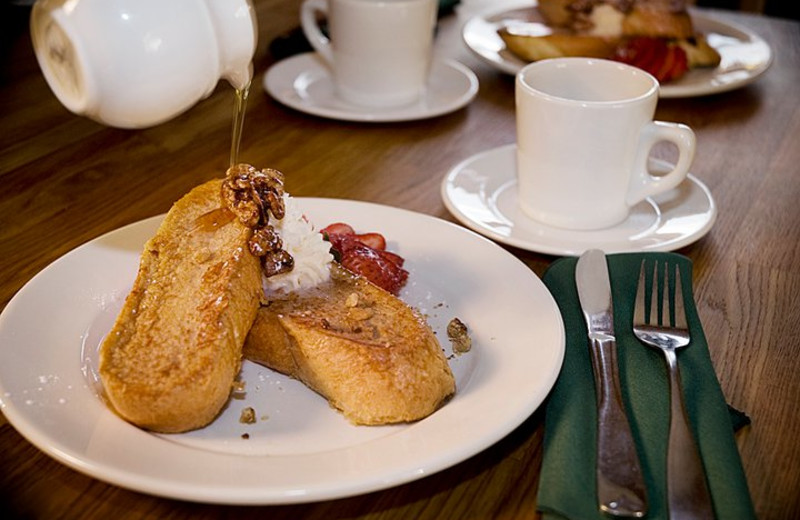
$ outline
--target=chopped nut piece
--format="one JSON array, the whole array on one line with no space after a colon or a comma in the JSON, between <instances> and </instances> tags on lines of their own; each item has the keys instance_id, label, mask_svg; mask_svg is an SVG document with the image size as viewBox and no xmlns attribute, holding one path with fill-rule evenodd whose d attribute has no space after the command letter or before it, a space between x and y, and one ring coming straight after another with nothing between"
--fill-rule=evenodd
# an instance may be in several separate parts
<instances>
[{"instance_id":1,"label":"chopped nut piece","mask_svg":"<svg viewBox=\"0 0 800 520\"><path fill-rule=\"evenodd\" d=\"M471 348L471 339L469 336L467 326L456 317L449 322L447 328L447 334L452 344L453 352L457 354L468 352Z\"/></svg>"},{"instance_id":2,"label":"chopped nut piece","mask_svg":"<svg viewBox=\"0 0 800 520\"><path fill-rule=\"evenodd\" d=\"M270 252L282 249L283 245L280 237L270 225L266 227L254 230L252 237L250 240L248 245L251 253L255 256L265 256Z\"/></svg>"},{"instance_id":3,"label":"chopped nut piece","mask_svg":"<svg viewBox=\"0 0 800 520\"><path fill-rule=\"evenodd\" d=\"M294 259L287 251L283 250L268 252L266 255L262 257L262 263L264 273L267 277L290 271L294 268Z\"/></svg>"},{"instance_id":4,"label":"chopped nut piece","mask_svg":"<svg viewBox=\"0 0 800 520\"><path fill-rule=\"evenodd\" d=\"M347 298L346 297L345 305L348 307L352 308L357 306L359 302L359 297L358 293L352 292L354 293L349 294Z\"/></svg>"},{"instance_id":5,"label":"chopped nut piece","mask_svg":"<svg viewBox=\"0 0 800 520\"><path fill-rule=\"evenodd\" d=\"M240 417L239 422L245 424L252 424L256 422L256 415L254 409L251 407L247 407L242 410Z\"/></svg>"},{"instance_id":6,"label":"chopped nut piece","mask_svg":"<svg viewBox=\"0 0 800 520\"><path fill-rule=\"evenodd\" d=\"M348 317L353 320L358 322L367 320L373 317L375 313L374 309L368 308L363 308L353 307L348 310Z\"/></svg>"},{"instance_id":7,"label":"chopped nut piece","mask_svg":"<svg viewBox=\"0 0 800 520\"><path fill-rule=\"evenodd\" d=\"M233 382L231 396L234 399L240 400L246 398L246 382L239 380Z\"/></svg>"}]
</instances>

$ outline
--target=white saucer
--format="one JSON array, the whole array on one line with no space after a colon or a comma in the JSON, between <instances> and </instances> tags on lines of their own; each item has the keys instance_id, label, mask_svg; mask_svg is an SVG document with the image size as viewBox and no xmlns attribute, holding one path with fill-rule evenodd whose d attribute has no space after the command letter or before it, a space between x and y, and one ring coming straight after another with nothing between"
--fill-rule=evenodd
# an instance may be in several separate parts
<instances>
[{"instance_id":1,"label":"white saucer","mask_svg":"<svg viewBox=\"0 0 800 520\"><path fill-rule=\"evenodd\" d=\"M635 206L627 220L616 226L601 230L579 231L556 228L536 221L523 214L517 207L516 144L511 144L477 154L455 166L444 178L441 187L441 195L448 210L466 226L500 243L532 251L555 255L578 255L591 248L600 248L607 252L669 251L678 249L699 239L709 231L715 221L717 208L709 190L702 182L692 175L674 190L649 198ZM669 171L670 164L651 158L650 167L652 172Z\"/></svg>"},{"instance_id":2,"label":"white saucer","mask_svg":"<svg viewBox=\"0 0 800 520\"><path fill-rule=\"evenodd\" d=\"M316 53L304 53L284 60L272 66L263 77L264 89L279 102L294 109L310 114L339 120L367 122L392 122L418 120L438 116L460 109L471 101L478 92L478 80L473 71L453 60L433 61L427 89L418 103L385 109L352 105L336 97L329 70Z\"/></svg>"}]
</instances>

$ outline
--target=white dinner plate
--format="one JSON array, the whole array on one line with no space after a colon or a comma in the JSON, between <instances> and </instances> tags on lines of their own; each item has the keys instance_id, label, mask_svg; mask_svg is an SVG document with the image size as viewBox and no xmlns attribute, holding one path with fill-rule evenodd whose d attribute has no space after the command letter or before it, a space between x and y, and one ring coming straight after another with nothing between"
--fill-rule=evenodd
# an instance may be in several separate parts
<instances>
[{"instance_id":1,"label":"white dinner plate","mask_svg":"<svg viewBox=\"0 0 800 520\"><path fill-rule=\"evenodd\" d=\"M322 398L300 383L247 361L242 371L246 394L243 399L234 399L209 427L185 434L152 434L125 422L105 407L96 373L98 345L110 327L134 279L143 243L153 234L162 217L154 217L111 232L73 250L40 272L16 294L0 316L0 406L11 424L33 444L65 465L107 482L146 493L201 502L239 504L274 504L306 502L349 496L394 486L430 475L480 452L512 431L540 405L557 378L564 354L564 332L559 310L546 288L530 269L499 246L462 227L430 216L370 203L331 199L297 198L305 214L320 227L336 221L348 222L358 230L384 232L390 248L405 257L410 278L400 297L426 315L449 357L457 385L457 394L441 409L417 423L378 427L352 426ZM454 316L468 325L474 346L470 352L453 357L445 329ZM256 411L257 423L244 425L239 420L242 409L249 406Z\"/></svg>"},{"instance_id":2,"label":"white dinner plate","mask_svg":"<svg viewBox=\"0 0 800 520\"><path fill-rule=\"evenodd\" d=\"M322 117L345 121L368 122L397 122L431 118L453 112L467 105L478 93L478 80L474 73L462 64L452 60L441 61L435 60L432 64L428 84L419 101L405 106L386 108L362 107L341 100L336 96L329 69L316 53L305 53L282 60L268 69L263 80L265 90L277 101L296 110Z\"/></svg>"},{"instance_id":3,"label":"white dinner plate","mask_svg":"<svg viewBox=\"0 0 800 520\"><path fill-rule=\"evenodd\" d=\"M693 8L690 12L695 29L706 36L708 43L721 54L721 63L716 68L699 68L689 71L682 79L661 85L660 92L661 98L674 98L698 96L719 93L742 87L754 81L766 71L772 63L773 55L769 45L760 37L745 27L718 20L709 14ZM462 30L462 37L469 49L485 62L505 73L516 74L527 62L517 57L507 49L496 30L508 24L530 19L537 2L529 0L520 0L519 6L509 5L501 12L476 15L468 20Z\"/></svg>"},{"instance_id":4,"label":"white dinner plate","mask_svg":"<svg viewBox=\"0 0 800 520\"><path fill-rule=\"evenodd\" d=\"M690 244L705 235L711 228L716 218L717 208L709 190L701 181L691 174L676 188L645 200L633 207L627 219L618 225L601 230L581 231L556 228L532 219L517 209L516 145L512 144L479 153L463 161L450 170L441 183L441 195L448 210L466 226L498 242L532 251L555 255L579 255L588 249L598 248L607 252L670 251ZM672 166L663 161L651 159L649 166L653 174L669 172Z\"/></svg>"}]
</instances>

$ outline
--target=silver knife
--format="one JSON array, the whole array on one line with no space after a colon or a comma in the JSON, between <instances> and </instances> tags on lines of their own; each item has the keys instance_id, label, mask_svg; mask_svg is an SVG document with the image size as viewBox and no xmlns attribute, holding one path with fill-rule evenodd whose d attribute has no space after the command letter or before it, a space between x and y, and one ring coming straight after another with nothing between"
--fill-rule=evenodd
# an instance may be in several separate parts
<instances>
[{"instance_id":1,"label":"silver knife","mask_svg":"<svg viewBox=\"0 0 800 520\"><path fill-rule=\"evenodd\" d=\"M604 252L596 249L587 251L577 261L575 278L582 310L586 321L596 389L598 413L597 444L597 463L596 470L599 507L603 512L617 516L642 518L647 512L646 490L641 468L620 391L610 282L606 258Z\"/></svg>"}]
</instances>

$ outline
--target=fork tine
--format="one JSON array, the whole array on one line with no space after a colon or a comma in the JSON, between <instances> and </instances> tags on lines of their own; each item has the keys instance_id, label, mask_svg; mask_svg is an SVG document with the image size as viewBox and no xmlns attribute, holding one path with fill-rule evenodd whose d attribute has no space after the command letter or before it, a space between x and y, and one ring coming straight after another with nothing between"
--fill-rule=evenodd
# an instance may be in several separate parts
<instances>
[{"instance_id":1,"label":"fork tine","mask_svg":"<svg viewBox=\"0 0 800 520\"><path fill-rule=\"evenodd\" d=\"M662 320L661 324L664 326L674 327L674 316L672 312L670 285L670 281L671 275L670 270L670 266L666 261L664 264L664 275L662 283Z\"/></svg>"},{"instance_id":2,"label":"fork tine","mask_svg":"<svg viewBox=\"0 0 800 520\"><path fill-rule=\"evenodd\" d=\"M646 311L646 295L645 297L646 284L645 261L642 260L639 277L636 296L634 306L634 324L643 324L648 323L648 315Z\"/></svg>"},{"instance_id":3,"label":"fork tine","mask_svg":"<svg viewBox=\"0 0 800 520\"><path fill-rule=\"evenodd\" d=\"M651 297L650 316L653 316L652 324L650 321L647 322L653 325L657 324L660 325L662 324L661 314L659 310L659 299L658 290L659 286L658 267L658 262L656 261L653 267L653 272L651 292Z\"/></svg>"},{"instance_id":4,"label":"fork tine","mask_svg":"<svg viewBox=\"0 0 800 520\"><path fill-rule=\"evenodd\" d=\"M659 320L658 322L659 326L670 326L669 301L669 275L668 264L665 262L660 270L665 274L659 277Z\"/></svg>"},{"instance_id":5,"label":"fork tine","mask_svg":"<svg viewBox=\"0 0 800 520\"><path fill-rule=\"evenodd\" d=\"M682 329L688 329L687 324L685 311L680 270L677 264L675 266L675 286L674 309L674 327Z\"/></svg>"}]
</instances>

